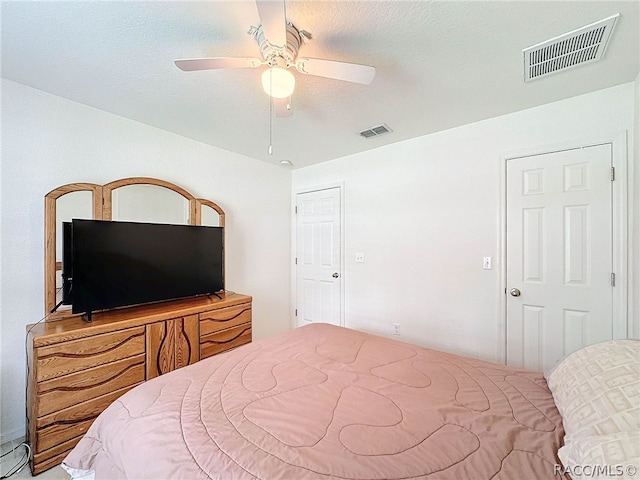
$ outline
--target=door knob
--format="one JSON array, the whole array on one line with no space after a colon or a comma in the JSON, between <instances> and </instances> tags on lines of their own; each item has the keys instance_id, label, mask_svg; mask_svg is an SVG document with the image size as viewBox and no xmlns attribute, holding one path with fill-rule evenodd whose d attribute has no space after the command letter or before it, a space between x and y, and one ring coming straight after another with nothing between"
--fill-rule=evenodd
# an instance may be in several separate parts
<instances>
[{"instance_id":1,"label":"door knob","mask_svg":"<svg viewBox=\"0 0 640 480\"><path fill-rule=\"evenodd\" d=\"M336 272L332 274L333 279L334 278L338 278L339 276L340 275Z\"/></svg>"},{"instance_id":2,"label":"door knob","mask_svg":"<svg viewBox=\"0 0 640 480\"><path fill-rule=\"evenodd\" d=\"M515 297L517 297L521 295L521 291L520 290L516 288L512 288L510 291L510 294Z\"/></svg>"}]
</instances>

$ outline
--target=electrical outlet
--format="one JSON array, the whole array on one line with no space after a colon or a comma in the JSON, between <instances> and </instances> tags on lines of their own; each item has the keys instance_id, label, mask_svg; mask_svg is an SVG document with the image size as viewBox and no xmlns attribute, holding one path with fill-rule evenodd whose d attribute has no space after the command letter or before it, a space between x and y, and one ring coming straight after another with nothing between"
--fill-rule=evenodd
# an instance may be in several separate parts
<instances>
[{"instance_id":1,"label":"electrical outlet","mask_svg":"<svg viewBox=\"0 0 640 480\"><path fill-rule=\"evenodd\" d=\"M400 324L398 323L393 323L393 335L400 335Z\"/></svg>"},{"instance_id":2,"label":"electrical outlet","mask_svg":"<svg viewBox=\"0 0 640 480\"><path fill-rule=\"evenodd\" d=\"M358 263L364 263L364 253L358 252L355 255L355 262Z\"/></svg>"}]
</instances>

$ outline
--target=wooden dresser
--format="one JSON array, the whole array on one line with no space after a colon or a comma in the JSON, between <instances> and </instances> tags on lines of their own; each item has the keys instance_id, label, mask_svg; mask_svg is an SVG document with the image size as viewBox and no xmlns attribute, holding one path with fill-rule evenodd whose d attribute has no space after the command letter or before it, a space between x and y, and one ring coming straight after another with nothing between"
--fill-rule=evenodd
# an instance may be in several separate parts
<instances>
[{"instance_id":1,"label":"wooden dresser","mask_svg":"<svg viewBox=\"0 0 640 480\"><path fill-rule=\"evenodd\" d=\"M32 448L31 469L34 475L59 464L80 439L97 416L117 398L140 383L167 372L250 342L252 337L251 296L226 292L221 299L213 297L202 297L127 308L93 314L93 323L88 323L79 316L27 326L28 370L27 405L28 440Z\"/></svg>"}]
</instances>

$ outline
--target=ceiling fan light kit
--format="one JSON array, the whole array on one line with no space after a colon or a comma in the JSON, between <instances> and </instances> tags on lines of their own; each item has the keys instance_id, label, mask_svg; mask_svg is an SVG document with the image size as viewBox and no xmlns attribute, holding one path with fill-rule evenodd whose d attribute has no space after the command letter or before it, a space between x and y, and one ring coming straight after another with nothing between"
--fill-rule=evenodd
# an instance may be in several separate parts
<instances>
[{"instance_id":1,"label":"ceiling fan light kit","mask_svg":"<svg viewBox=\"0 0 640 480\"><path fill-rule=\"evenodd\" d=\"M296 79L288 69L294 66L299 73L367 85L372 82L376 71L375 67L332 60L312 58L297 58L301 44L311 39L311 34L303 30L299 30L290 22L286 20L285 0L256 0L256 5L261 23L258 27L251 27L247 33L253 36L258 44L262 60L255 58L217 57L175 60L175 65L183 71L268 67L261 75L262 87L269 96L269 133L268 154L273 155L272 136L272 117L287 117L292 115L291 99L295 86ZM284 160L280 163L286 166L288 161Z\"/></svg>"},{"instance_id":2,"label":"ceiling fan light kit","mask_svg":"<svg viewBox=\"0 0 640 480\"><path fill-rule=\"evenodd\" d=\"M265 92L273 98L288 98L293 93L295 86L295 78L291 72L281 67L272 67L262 73L262 85Z\"/></svg>"},{"instance_id":3,"label":"ceiling fan light kit","mask_svg":"<svg viewBox=\"0 0 640 480\"><path fill-rule=\"evenodd\" d=\"M285 0L255 0L261 22L258 27L251 27L248 33L253 36L258 44L262 60L255 58L218 57L175 60L176 66L184 71L208 70L214 69L255 68L265 66L269 68L262 73L262 87L274 100L276 117L284 117L292 115L290 98L295 86L295 76L287 70L293 66L300 73L367 85L373 81L376 70L373 66L316 58L297 58L302 43L311 39L311 33L299 29L286 20ZM278 99L288 99L285 103L278 103Z\"/></svg>"}]
</instances>

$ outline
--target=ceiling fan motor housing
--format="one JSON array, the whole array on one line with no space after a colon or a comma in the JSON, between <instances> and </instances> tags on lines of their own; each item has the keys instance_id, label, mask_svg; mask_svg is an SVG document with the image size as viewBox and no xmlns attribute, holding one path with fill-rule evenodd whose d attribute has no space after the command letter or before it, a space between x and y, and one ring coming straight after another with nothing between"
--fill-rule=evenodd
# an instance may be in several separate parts
<instances>
[{"instance_id":1,"label":"ceiling fan motor housing","mask_svg":"<svg viewBox=\"0 0 640 480\"><path fill-rule=\"evenodd\" d=\"M292 23L286 22L286 35L287 43L285 47L273 45L265 38L263 29L261 24L255 31L255 38L259 46L261 54L265 61L271 66L279 66L284 68L288 68L294 65L294 62L298 54L299 48L302 42L302 38L298 29Z\"/></svg>"}]
</instances>

